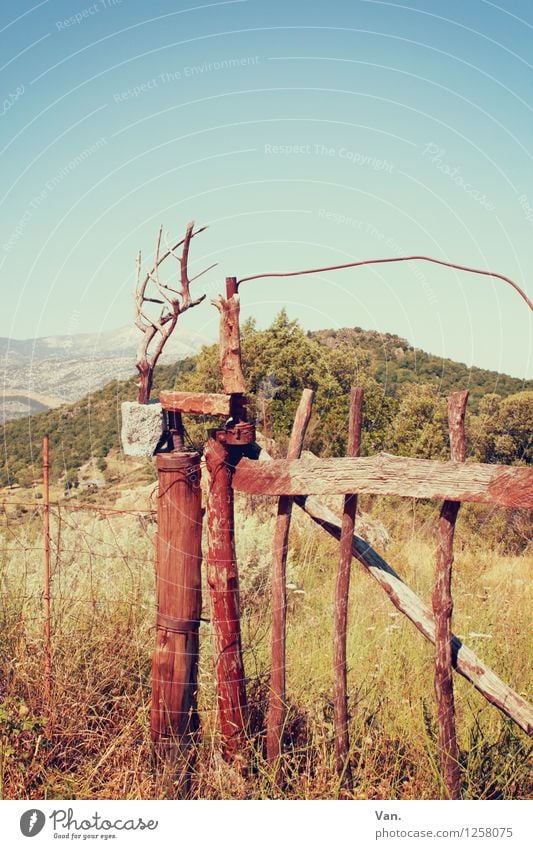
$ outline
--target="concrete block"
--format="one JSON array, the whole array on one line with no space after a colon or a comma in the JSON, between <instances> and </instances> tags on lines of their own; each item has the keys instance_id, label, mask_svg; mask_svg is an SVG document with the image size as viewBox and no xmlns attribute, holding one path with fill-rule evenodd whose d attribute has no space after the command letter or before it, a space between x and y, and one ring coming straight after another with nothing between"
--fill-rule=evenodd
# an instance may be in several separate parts
<instances>
[{"instance_id":1,"label":"concrete block","mask_svg":"<svg viewBox=\"0 0 533 849\"><path fill-rule=\"evenodd\" d=\"M161 405L158 401L152 401L147 404L141 404L127 401L122 403L121 407L122 417L121 440L123 449L126 455L138 457L148 457L153 456L155 450L161 439L164 426L163 412Z\"/></svg>"}]
</instances>

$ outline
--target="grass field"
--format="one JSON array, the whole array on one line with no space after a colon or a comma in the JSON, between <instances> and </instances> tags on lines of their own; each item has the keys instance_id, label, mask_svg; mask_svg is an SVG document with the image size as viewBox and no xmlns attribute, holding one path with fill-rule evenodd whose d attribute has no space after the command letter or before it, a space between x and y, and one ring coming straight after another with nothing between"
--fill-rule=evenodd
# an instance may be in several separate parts
<instances>
[{"instance_id":1,"label":"grass field","mask_svg":"<svg viewBox=\"0 0 533 849\"><path fill-rule=\"evenodd\" d=\"M49 704L44 703L42 625L42 529L39 510L13 514L0 529L0 687L0 794L2 798L95 799L177 798L185 792L191 798L337 798L340 789L334 770L331 653L332 604L338 547L298 511L294 516L288 570L288 710L283 790L277 790L263 754L264 713L268 691L269 647L269 564L273 530L273 506L265 501L237 512L237 534L241 579L245 660L251 706L248 776L225 764L218 755L214 690L208 625L202 625L199 688L202 735L197 747L192 778L186 791L172 773L155 775L151 768L149 737L150 673L154 636L153 521L144 517L63 510L52 518L54 692ZM353 562L348 643L351 747L356 799L433 799L443 795L437 760L432 648L391 604L378 585ZM529 627L531 556L502 554L501 546L459 527L454 584L454 629L512 688L527 696L531 639ZM490 705L463 679L456 675L456 699L464 798L527 798L530 794L528 737ZM378 503L373 508L393 537L384 556L421 597L430 601L435 558L434 531L435 509L407 504L396 510Z\"/></svg>"}]
</instances>

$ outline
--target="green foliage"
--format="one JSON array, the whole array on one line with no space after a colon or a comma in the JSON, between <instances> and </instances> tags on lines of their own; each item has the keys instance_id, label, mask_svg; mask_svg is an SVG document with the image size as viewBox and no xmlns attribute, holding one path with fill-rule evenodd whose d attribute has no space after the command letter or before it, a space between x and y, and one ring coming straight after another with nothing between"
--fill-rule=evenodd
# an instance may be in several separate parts
<instances>
[{"instance_id":1,"label":"green foliage","mask_svg":"<svg viewBox=\"0 0 533 849\"><path fill-rule=\"evenodd\" d=\"M5 798L4 789L7 774L11 776L12 783L19 780L24 786L31 777L33 763L40 749L44 747L44 727L46 722L45 718L33 716L25 702L22 698L8 696L0 704L0 799Z\"/></svg>"},{"instance_id":2,"label":"green foliage","mask_svg":"<svg viewBox=\"0 0 533 849\"><path fill-rule=\"evenodd\" d=\"M70 490L78 488L79 484L79 479L77 470L73 469L69 469L66 473L64 479L64 486L65 492L69 492Z\"/></svg>"},{"instance_id":3,"label":"green foliage","mask_svg":"<svg viewBox=\"0 0 533 849\"><path fill-rule=\"evenodd\" d=\"M533 447L531 438L533 415L533 391L524 391L502 399L500 395L492 394L485 397L481 403L479 413L473 423L472 434L473 452L479 461L493 463L510 463L518 461L530 464L533 460Z\"/></svg>"},{"instance_id":4,"label":"green foliage","mask_svg":"<svg viewBox=\"0 0 533 849\"><path fill-rule=\"evenodd\" d=\"M470 392L467 427L470 437L469 455L486 462L531 462L533 458L529 434L533 399L533 386L507 376L441 359L417 350L397 336L354 328L307 333L282 310L269 329L257 330L254 321L247 321L242 328L243 367L249 390L250 412L266 435L274 437L283 449L291 430L293 418L303 388L315 390L314 412L308 429L307 447L318 454L343 455L346 447L349 392L352 385L364 386L363 449L364 454L385 450L404 455L445 459L449 454L444 396L454 390L468 388ZM40 478L42 435L50 434L53 480L71 476L91 458L97 458L99 471L105 471L105 459L111 450L120 451L120 403L136 396L136 377L126 381L112 381L101 390L77 402L4 425L4 460L0 470L0 485L18 484L27 487ZM152 396L156 397L160 389L175 386L188 391L222 392L218 345L205 346L198 355L171 366L158 366ZM191 418L186 423L191 441L200 449L205 440L207 428L219 423L215 420Z\"/></svg>"},{"instance_id":5,"label":"green foliage","mask_svg":"<svg viewBox=\"0 0 533 849\"><path fill-rule=\"evenodd\" d=\"M124 381L111 381L102 389L74 403L18 420L5 422L4 429L3 462L0 466L0 486L14 485L30 486L34 480L40 480L42 475L42 444L44 435L49 433L51 464L51 480L56 482L75 472L91 458L105 458L111 450L120 451L120 406L122 401L131 400L136 397L136 377ZM153 393L154 398L162 388L167 388L175 382L178 372L187 372L191 367L191 360L187 359L177 364L158 367Z\"/></svg>"},{"instance_id":6,"label":"green foliage","mask_svg":"<svg viewBox=\"0 0 533 849\"><path fill-rule=\"evenodd\" d=\"M449 458L449 451L447 443L448 426L445 400L438 393L435 387L430 384L406 384L401 391L401 399L397 414L391 425L389 433L389 446L392 452L401 456L419 457L428 459Z\"/></svg>"}]
</instances>

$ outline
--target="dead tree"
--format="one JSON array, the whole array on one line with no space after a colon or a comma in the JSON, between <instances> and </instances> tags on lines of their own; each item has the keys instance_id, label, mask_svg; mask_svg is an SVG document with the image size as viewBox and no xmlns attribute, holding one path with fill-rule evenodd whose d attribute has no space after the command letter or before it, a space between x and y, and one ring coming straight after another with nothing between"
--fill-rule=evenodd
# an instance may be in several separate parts
<instances>
[{"instance_id":1,"label":"dead tree","mask_svg":"<svg viewBox=\"0 0 533 849\"><path fill-rule=\"evenodd\" d=\"M165 241L165 250L162 249L163 227L159 229L156 245L154 264L142 278L141 271L141 252L137 258L137 277L135 293L135 325L143 334L138 349L136 368L140 376L138 394L138 402L142 404L149 402L155 367L165 345L172 333L180 315L190 308L198 305L206 298L205 294L193 300L190 294L190 286L192 282L213 268L215 264L208 267L194 277L189 278L188 265L189 251L192 238L208 228L204 226L194 231L195 222L191 221L187 226L185 236L174 244L170 245ZM179 289L160 279L161 266L172 257L179 265ZM161 312L157 318L150 315L147 310L149 304L161 305ZM150 284L156 297L147 295ZM176 253L181 247L181 254Z\"/></svg>"}]
</instances>

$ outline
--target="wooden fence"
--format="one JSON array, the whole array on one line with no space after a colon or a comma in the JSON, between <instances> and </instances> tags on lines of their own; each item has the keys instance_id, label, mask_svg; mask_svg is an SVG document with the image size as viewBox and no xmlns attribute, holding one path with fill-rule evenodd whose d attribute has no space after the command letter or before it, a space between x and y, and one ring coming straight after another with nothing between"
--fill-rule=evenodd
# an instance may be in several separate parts
<instances>
[{"instance_id":1,"label":"wooden fence","mask_svg":"<svg viewBox=\"0 0 533 849\"><path fill-rule=\"evenodd\" d=\"M229 761L246 752L248 707L241 647L238 580L234 535L234 491L279 497L272 559L272 658L267 731L267 755L281 783L282 732L285 719L285 642L286 622L285 567L292 507L295 503L340 544L334 615L334 688L336 763L344 787L351 788L346 700L346 622L351 559L355 557L381 586L392 602L435 647L435 688L438 710L440 761L448 798L459 798L461 790L456 738L452 673L454 669L530 736L533 732L533 708L499 678L451 631L453 603L451 589L454 529L461 502L487 503L507 507L533 507L533 469L465 462L464 417L468 393L455 393L448 399L451 457L449 463L383 455L359 458L363 392L355 387L351 401L347 458L300 459L303 441L311 410L312 392L305 390L296 415L286 460L272 460L255 445L254 425L247 421L245 385L240 362L239 303L235 278L228 278L226 297L214 302L220 313L220 361L225 395L164 392L160 399L171 424L173 451L158 456L159 482L157 580L158 589L157 640L153 669L152 734L156 751L187 751L191 736L199 732L196 706L202 521L199 489L200 457L183 450L181 413L231 416L226 425L211 432L205 452L209 491L206 510L208 529L207 575L211 606L211 621L214 638L219 719L224 755ZM438 531L432 612L373 548L355 534L357 493L436 500L442 503ZM337 494L345 495L342 520L316 497ZM180 587L179 597L173 594L175 585Z\"/></svg>"}]
</instances>

